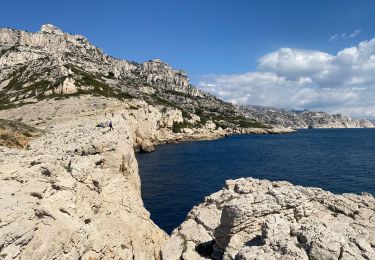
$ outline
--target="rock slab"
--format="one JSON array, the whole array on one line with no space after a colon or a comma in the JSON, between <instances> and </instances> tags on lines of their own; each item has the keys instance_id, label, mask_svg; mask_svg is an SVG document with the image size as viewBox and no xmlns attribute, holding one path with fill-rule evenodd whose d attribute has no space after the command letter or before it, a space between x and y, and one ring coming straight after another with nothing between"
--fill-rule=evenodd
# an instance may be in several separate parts
<instances>
[{"instance_id":1,"label":"rock slab","mask_svg":"<svg viewBox=\"0 0 375 260\"><path fill-rule=\"evenodd\" d=\"M224 189L205 198L204 202L190 211L185 222L173 232L171 236L162 249L162 259L234 259L239 260L252 259L375 259L375 198L368 194L357 195L353 194L336 195L317 188L307 188L293 185L287 182L274 182L249 178L243 178L236 180L228 180Z\"/></svg>"}]
</instances>

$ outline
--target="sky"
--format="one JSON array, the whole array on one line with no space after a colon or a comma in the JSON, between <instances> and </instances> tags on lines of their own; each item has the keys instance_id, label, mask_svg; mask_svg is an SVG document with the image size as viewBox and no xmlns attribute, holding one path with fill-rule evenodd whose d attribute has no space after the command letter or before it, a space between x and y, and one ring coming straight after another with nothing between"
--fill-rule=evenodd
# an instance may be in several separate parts
<instances>
[{"instance_id":1,"label":"sky","mask_svg":"<svg viewBox=\"0 0 375 260\"><path fill-rule=\"evenodd\" d=\"M159 58L176 68L185 70L194 85L223 99L240 105L249 104L273 106L290 109L305 109L347 114L356 117L375 118L375 6L375 1L363 0L358 1L336 0L266 0L258 1L246 0L226 1L220 0L98 1L78 0L52 1L48 0L20 1L5 1L1 5L0 27L8 27L36 32L42 24L51 23L69 33L84 35L94 44L111 56L139 62L155 58Z\"/></svg>"}]
</instances>

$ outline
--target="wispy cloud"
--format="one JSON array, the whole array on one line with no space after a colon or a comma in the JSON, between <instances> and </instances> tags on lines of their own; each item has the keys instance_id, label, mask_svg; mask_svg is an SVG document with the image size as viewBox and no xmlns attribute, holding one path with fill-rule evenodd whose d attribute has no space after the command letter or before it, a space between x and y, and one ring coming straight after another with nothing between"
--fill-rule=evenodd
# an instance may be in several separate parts
<instances>
[{"instance_id":1,"label":"wispy cloud","mask_svg":"<svg viewBox=\"0 0 375 260\"><path fill-rule=\"evenodd\" d=\"M334 113L342 113L354 116L375 118L375 38L370 40L361 42L356 46L343 49L335 55L319 51L282 48L266 55L259 59L259 65L256 71L252 71L240 74L208 75L202 78L199 84L200 88L212 93L225 100L238 104L249 104L273 106L289 108L319 110Z\"/></svg>"},{"instance_id":2,"label":"wispy cloud","mask_svg":"<svg viewBox=\"0 0 375 260\"><path fill-rule=\"evenodd\" d=\"M348 33L344 32L339 34L335 34L331 36L328 40L330 42L340 40L345 40L357 37L361 32L361 30L359 29L357 29L350 33Z\"/></svg>"}]
</instances>

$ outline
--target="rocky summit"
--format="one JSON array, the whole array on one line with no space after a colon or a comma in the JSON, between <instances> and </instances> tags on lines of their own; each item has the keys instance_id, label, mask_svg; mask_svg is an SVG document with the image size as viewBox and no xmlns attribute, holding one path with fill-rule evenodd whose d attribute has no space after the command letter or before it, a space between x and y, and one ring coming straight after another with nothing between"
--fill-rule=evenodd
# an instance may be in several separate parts
<instances>
[{"instance_id":1,"label":"rocky summit","mask_svg":"<svg viewBox=\"0 0 375 260\"><path fill-rule=\"evenodd\" d=\"M0 108L10 108L38 102L45 99L58 99L81 95L89 95L111 97L121 100L130 99L141 99L152 105L159 105L179 108L183 113L184 119L176 128L199 126L203 125L208 121L212 121L217 127L237 129L242 128L265 128L269 126L251 119L238 107L220 100L209 94L199 90L190 84L188 77L184 71L175 69L159 59L150 60L140 64L124 60L117 59L105 54L102 50L94 46L83 36L66 33L52 25L48 24L42 26L41 31L34 33L10 29L0 29ZM191 121L192 118L200 119Z\"/></svg>"},{"instance_id":2,"label":"rocky summit","mask_svg":"<svg viewBox=\"0 0 375 260\"><path fill-rule=\"evenodd\" d=\"M147 61L141 64L113 58L89 42L84 36L69 34L54 26L46 24L36 33L4 28L0 32L0 259L199 259L203 258L226 259L345 259L374 258L374 199L369 195L335 195L321 190L298 187L282 182L274 183L249 179L229 181L225 189L206 198L205 202L192 210L185 221L170 237L153 222L141 199L140 180L134 152L152 152L157 144L217 138L244 133L268 134L289 133L294 131L288 124L277 124L252 115L245 109L220 100L192 86L185 72L173 68L159 59ZM114 128L108 128L110 121Z\"/></svg>"}]
</instances>

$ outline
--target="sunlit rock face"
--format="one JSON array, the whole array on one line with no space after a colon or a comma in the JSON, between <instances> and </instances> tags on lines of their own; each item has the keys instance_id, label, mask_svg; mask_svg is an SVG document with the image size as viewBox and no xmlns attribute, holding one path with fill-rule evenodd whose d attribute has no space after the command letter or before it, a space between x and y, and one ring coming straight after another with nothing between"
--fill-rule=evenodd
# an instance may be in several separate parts
<instances>
[{"instance_id":1,"label":"sunlit rock face","mask_svg":"<svg viewBox=\"0 0 375 260\"><path fill-rule=\"evenodd\" d=\"M162 259L204 259L208 258L219 259L329 259L373 259L375 255L375 231L373 214L375 207L375 198L368 194L359 195L351 194L336 195L317 188L307 188L293 185L287 182L274 182L249 178L243 178L235 180L227 180L225 188L205 198L204 202L192 209L183 223L173 231L172 235L162 248Z\"/></svg>"},{"instance_id":2,"label":"sunlit rock face","mask_svg":"<svg viewBox=\"0 0 375 260\"><path fill-rule=\"evenodd\" d=\"M191 85L186 74L180 70L176 70L167 64L157 59L140 64L117 59L104 54L102 50L94 46L83 36L69 34L50 24L42 25L41 31L34 33L4 28L0 30L0 82L13 79L12 84L8 85L8 90L5 94L11 95L14 88L22 86L25 91L21 95L17 93L17 100L31 99L37 96L59 93L58 86L67 77L75 78L77 91L92 91L93 79L111 87L117 86L119 91L140 92L148 85L155 89L160 89L178 92L194 96L204 96L205 94ZM29 87L39 83L44 87ZM102 81L107 76L111 82ZM65 71L70 70L69 76Z\"/></svg>"}]
</instances>

